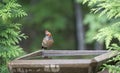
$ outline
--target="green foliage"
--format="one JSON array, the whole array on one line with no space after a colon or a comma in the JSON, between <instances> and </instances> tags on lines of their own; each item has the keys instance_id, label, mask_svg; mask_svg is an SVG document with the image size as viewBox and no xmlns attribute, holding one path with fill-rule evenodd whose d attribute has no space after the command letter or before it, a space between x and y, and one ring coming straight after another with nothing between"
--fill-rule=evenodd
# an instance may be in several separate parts
<instances>
[{"instance_id":1,"label":"green foliage","mask_svg":"<svg viewBox=\"0 0 120 73\"><path fill-rule=\"evenodd\" d=\"M116 44L115 43L111 44L112 45L108 48L111 50L116 50L120 51L120 47ZM119 59L120 59L120 58L119 57Z\"/></svg>"},{"instance_id":2,"label":"green foliage","mask_svg":"<svg viewBox=\"0 0 120 73\"><path fill-rule=\"evenodd\" d=\"M100 29L98 34L96 35L95 39L99 40L97 41L104 40L105 40L106 48L108 48L113 38L115 38L119 40L120 42L120 32L119 28L120 26L120 22L116 22L118 23L115 23L107 27Z\"/></svg>"},{"instance_id":3,"label":"green foliage","mask_svg":"<svg viewBox=\"0 0 120 73\"><path fill-rule=\"evenodd\" d=\"M26 37L22 32L21 34L20 28L21 24L15 23L13 23L13 18L22 17L27 15L24 11L23 9L22 11L21 5L16 2L16 0L12 0L6 1L7 0L3 1L5 0L1 1L0 8L0 18L1 16L0 20L1 18L0 25L0 73L8 73L7 65L7 61L8 62L16 57L21 56L19 55L23 54L23 51L21 47L16 44L20 44L19 43L20 40L21 42L22 38L26 38Z\"/></svg>"},{"instance_id":4,"label":"green foliage","mask_svg":"<svg viewBox=\"0 0 120 73\"><path fill-rule=\"evenodd\" d=\"M22 7L20 4L16 3L16 0L11 0L7 2L6 1L6 5L2 5L1 8L0 12L0 16L3 20L7 20L8 18L17 17L22 17L27 15L24 11L24 9L23 11L21 7Z\"/></svg>"},{"instance_id":5,"label":"green foliage","mask_svg":"<svg viewBox=\"0 0 120 73\"><path fill-rule=\"evenodd\" d=\"M109 72L112 73L119 73L120 71L120 66L110 65L104 64L104 65L108 70L109 68Z\"/></svg>"},{"instance_id":6,"label":"green foliage","mask_svg":"<svg viewBox=\"0 0 120 73\"><path fill-rule=\"evenodd\" d=\"M100 15L99 13L100 16L105 15L107 15L108 19L115 18L116 18L120 17L120 1L118 0L82 0L83 1L83 4L88 3L88 6L93 7L92 10L95 14L96 13L100 11ZM77 0L78 2L81 1L81 0Z\"/></svg>"},{"instance_id":7,"label":"green foliage","mask_svg":"<svg viewBox=\"0 0 120 73\"><path fill-rule=\"evenodd\" d=\"M120 25L120 1L118 0L77 0L78 2L81 1L84 3L82 4L88 3L88 7L89 5L92 9L91 8L92 12L97 13L99 13L99 16L103 16L106 15L108 20L110 23L108 23L109 25L100 29L98 33L95 37L96 40L100 41L104 40L105 42L106 48L110 50L113 50L120 51L120 47L120 46L116 44L119 44L119 42L115 42L114 44L113 40L116 39L118 40L116 41L120 41L120 29L119 31ZM109 69L109 72L112 73L119 73L120 71L120 64L116 65L113 65L105 64L105 68ZM117 56L110 60L113 61L120 61L120 54L119 54L120 52L119 52Z\"/></svg>"},{"instance_id":8,"label":"green foliage","mask_svg":"<svg viewBox=\"0 0 120 73\"><path fill-rule=\"evenodd\" d=\"M6 66L7 65L2 65L1 67L0 65L1 69L0 67L0 73L9 73L9 71Z\"/></svg>"},{"instance_id":9,"label":"green foliage","mask_svg":"<svg viewBox=\"0 0 120 73\"><path fill-rule=\"evenodd\" d=\"M85 16L83 23L89 27L88 29L90 30L86 31L85 37L86 37L85 41L87 42L85 43L91 43L95 40L90 38L92 38L96 35L98 30L103 27L107 26L106 23L107 25L107 21L106 16L101 16L100 18L98 14L94 14L90 13L86 15Z\"/></svg>"},{"instance_id":10,"label":"green foliage","mask_svg":"<svg viewBox=\"0 0 120 73\"><path fill-rule=\"evenodd\" d=\"M30 23L32 27L33 26L32 24L35 23L33 24L37 26L41 25L41 27L45 28L43 29L56 30L61 30L65 29L67 22L69 19L70 15L72 15L72 9L71 11L72 5L71 6L72 2L70 1L64 0L58 1L60 0L51 0L53 1L45 0L40 0L42 1L37 1L37 4L36 2L34 6L34 2L32 6L32 3L30 6L26 5L27 8L25 9L29 12L30 12L29 18L28 17L27 20L31 20L29 21L30 22L26 22L26 18L25 21L22 22L27 23L28 24L25 24L30 26ZM33 17L35 18L33 19L32 20L30 18ZM67 12L67 11L69 11L68 15ZM70 20L69 22L71 22Z\"/></svg>"}]
</instances>

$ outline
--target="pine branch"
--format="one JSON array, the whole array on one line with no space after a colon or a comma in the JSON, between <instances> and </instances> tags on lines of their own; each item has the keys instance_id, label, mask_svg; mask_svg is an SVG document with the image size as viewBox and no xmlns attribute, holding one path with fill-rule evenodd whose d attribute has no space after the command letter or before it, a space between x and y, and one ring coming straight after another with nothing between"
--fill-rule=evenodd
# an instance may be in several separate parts
<instances>
[{"instance_id":1,"label":"pine branch","mask_svg":"<svg viewBox=\"0 0 120 73\"><path fill-rule=\"evenodd\" d=\"M119 40L120 42L120 29L119 31L120 26L120 22L116 22L118 23L113 23L113 24L107 27L100 29L99 32L95 37L95 39L99 40L97 41L104 40L105 40L106 48L108 48L110 44L112 39L115 38Z\"/></svg>"},{"instance_id":2,"label":"pine branch","mask_svg":"<svg viewBox=\"0 0 120 73\"><path fill-rule=\"evenodd\" d=\"M0 16L2 20L1 19L0 26L0 60L1 58L0 63L0 73L8 73L7 64L7 62L19 56L24 53L21 47L18 45L19 41L23 40L22 39L22 38L26 38L27 37L23 34L25 33L21 33L20 28L21 24L17 23L14 23L12 22L13 18L22 17L27 15L25 11L23 10L21 5L17 3L17 0L8 0L10 1L6 2L6 4L1 7L0 8Z\"/></svg>"}]
</instances>

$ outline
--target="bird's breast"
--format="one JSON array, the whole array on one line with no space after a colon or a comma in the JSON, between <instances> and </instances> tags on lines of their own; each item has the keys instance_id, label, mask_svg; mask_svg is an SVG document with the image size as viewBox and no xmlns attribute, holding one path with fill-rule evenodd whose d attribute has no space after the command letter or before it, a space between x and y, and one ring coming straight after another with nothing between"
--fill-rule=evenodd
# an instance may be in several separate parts
<instances>
[{"instance_id":1,"label":"bird's breast","mask_svg":"<svg viewBox=\"0 0 120 73\"><path fill-rule=\"evenodd\" d=\"M51 47L54 42L52 37L46 37L43 39L42 46L47 47Z\"/></svg>"}]
</instances>

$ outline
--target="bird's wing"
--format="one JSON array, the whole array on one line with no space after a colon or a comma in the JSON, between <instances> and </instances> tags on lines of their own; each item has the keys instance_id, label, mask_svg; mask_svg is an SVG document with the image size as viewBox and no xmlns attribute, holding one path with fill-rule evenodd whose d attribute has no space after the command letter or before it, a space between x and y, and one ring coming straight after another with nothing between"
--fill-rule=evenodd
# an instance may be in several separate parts
<instances>
[{"instance_id":1,"label":"bird's wing","mask_svg":"<svg viewBox=\"0 0 120 73\"><path fill-rule=\"evenodd\" d=\"M42 42L42 46L47 47L47 41L48 41L45 37Z\"/></svg>"},{"instance_id":2,"label":"bird's wing","mask_svg":"<svg viewBox=\"0 0 120 73\"><path fill-rule=\"evenodd\" d=\"M51 47L52 46L54 42L53 39L51 39L47 41L47 47Z\"/></svg>"}]
</instances>

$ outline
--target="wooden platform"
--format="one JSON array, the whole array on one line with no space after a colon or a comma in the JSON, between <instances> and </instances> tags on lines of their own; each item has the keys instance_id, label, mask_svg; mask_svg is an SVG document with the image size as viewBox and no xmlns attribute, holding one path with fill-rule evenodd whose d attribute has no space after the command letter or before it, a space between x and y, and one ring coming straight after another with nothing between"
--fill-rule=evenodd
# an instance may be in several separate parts
<instances>
[{"instance_id":1,"label":"wooden platform","mask_svg":"<svg viewBox=\"0 0 120 73\"><path fill-rule=\"evenodd\" d=\"M98 67L102 64L107 60L110 58L111 58L117 55L117 51L113 51L99 50L81 50L83 51L79 50L40 50L35 52L34 52L18 58L12 61L8 64L10 72L13 73L97 73L97 71ZM46 56L49 58L47 59L41 58L37 59L34 57L44 57ZM81 56L93 56L90 58L85 58L85 59ZM75 58L66 58L68 57L72 56L71 57L75 56ZM67 56L67 57L60 59L60 57L64 57L62 56ZM103 72L98 72L101 73L105 73ZM53 58L56 57L58 58ZM77 55L77 59L76 57Z\"/></svg>"}]
</instances>

